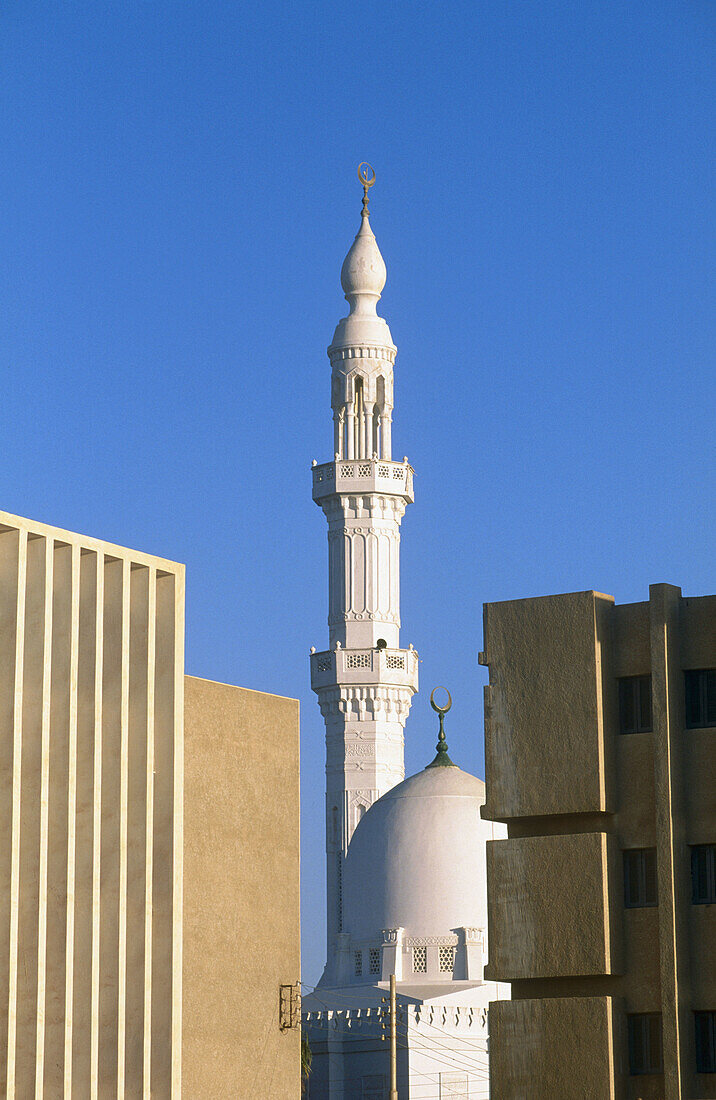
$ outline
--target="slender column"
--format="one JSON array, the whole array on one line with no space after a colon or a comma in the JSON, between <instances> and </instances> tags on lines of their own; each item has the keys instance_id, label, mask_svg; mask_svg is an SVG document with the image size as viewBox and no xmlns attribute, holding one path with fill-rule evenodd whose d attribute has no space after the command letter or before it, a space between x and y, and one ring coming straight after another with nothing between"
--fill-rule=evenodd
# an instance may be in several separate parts
<instances>
[{"instance_id":1,"label":"slender column","mask_svg":"<svg viewBox=\"0 0 716 1100\"><path fill-rule=\"evenodd\" d=\"M683 775L680 746L683 735L683 678L679 658L679 612L680 590L673 586L660 584L650 586L650 623L657 857L659 937L665 1100L678 1100L693 1094L689 1084L689 1043L684 1038L686 1010L682 1007L688 1000L688 959L686 947L684 900L688 896L688 878L680 869L685 864L680 855L685 848L683 833Z\"/></svg>"},{"instance_id":2,"label":"slender column","mask_svg":"<svg viewBox=\"0 0 716 1100\"><path fill-rule=\"evenodd\" d=\"M38 878L38 941L35 1085L35 1100L42 1100L44 1089L45 1018L47 939L47 905L50 757L51 685L53 586L54 550L54 540L48 536L45 547L45 588L43 654L41 755L40 843Z\"/></svg>"},{"instance_id":3,"label":"slender column","mask_svg":"<svg viewBox=\"0 0 716 1100\"><path fill-rule=\"evenodd\" d=\"M391 416L387 415L384 419L383 432L383 457L389 460L391 459L392 447L391 432L392 434L392 423Z\"/></svg>"},{"instance_id":4,"label":"slender column","mask_svg":"<svg viewBox=\"0 0 716 1100\"><path fill-rule=\"evenodd\" d=\"M152 911L154 826L154 774L155 762L154 739L155 673L156 634L156 569L152 566L149 571L148 590L147 692L146 804L145 855L145 912L144 999L143 1056L143 1100L151 1100L152 980Z\"/></svg>"},{"instance_id":5,"label":"slender column","mask_svg":"<svg viewBox=\"0 0 716 1100\"><path fill-rule=\"evenodd\" d=\"M380 417L381 429L381 453L380 457L386 460L390 460L391 456L390 449L390 415L384 412Z\"/></svg>"},{"instance_id":6,"label":"slender column","mask_svg":"<svg viewBox=\"0 0 716 1100\"><path fill-rule=\"evenodd\" d=\"M14 1100L15 1094L18 963L20 853L20 812L22 763L23 705L23 682L27 561L27 531L21 530L19 538L18 581L17 590L14 703L13 728L12 817L11 852L10 917L8 1017L7 1064L7 1100Z\"/></svg>"},{"instance_id":7,"label":"slender column","mask_svg":"<svg viewBox=\"0 0 716 1100\"><path fill-rule=\"evenodd\" d=\"M174 651L175 655L174 704L173 846L172 951L172 1031L171 1100L180 1100L182 1076L182 946L183 924L183 860L184 842L183 831L184 759L184 692L185 636L184 608L185 602L185 575L183 571L176 577L174 604Z\"/></svg>"},{"instance_id":8,"label":"slender column","mask_svg":"<svg viewBox=\"0 0 716 1100\"><path fill-rule=\"evenodd\" d=\"M347 413L347 429L346 433L347 451L347 459L353 459L355 455L354 442L355 444L355 415L351 406L349 407Z\"/></svg>"},{"instance_id":9,"label":"slender column","mask_svg":"<svg viewBox=\"0 0 716 1100\"><path fill-rule=\"evenodd\" d=\"M92 908L92 948L90 1066L90 1100L99 1100L99 1038L100 1006L100 946L101 910L100 905L102 818L102 750L103 728L103 665L104 643L105 566L103 550L97 550L95 642L93 807Z\"/></svg>"},{"instance_id":10,"label":"slender column","mask_svg":"<svg viewBox=\"0 0 716 1100\"><path fill-rule=\"evenodd\" d=\"M69 746L68 806L67 829L67 900L65 963L65 1024L64 1047L64 1100L72 1100L72 1069L73 1063L72 1046L74 968L75 888L76 834L78 685L80 586L80 547L75 543L72 547L71 582L72 586L71 609L70 654Z\"/></svg>"},{"instance_id":11,"label":"slender column","mask_svg":"<svg viewBox=\"0 0 716 1100\"><path fill-rule=\"evenodd\" d=\"M397 1085L397 1039L396 1018L397 1014L396 997L396 976L394 973L390 975L390 1090L389 1094L390 1100L398 1100Z\"/></svg>"},{"instance_id":12,"label":"slender column","mask_svg":"<svg viewBox=\"0 0 716 1100\"><path fill-rule=\"evenodd\" d=\"M117 1092L119 1097L124 1096L125 1078L126 1023L127 941L127 881L128 877L127 854L128 830L128 771L129 731L129 665L130 643L130 588L131 568L129 560L124 560L122 575L122 628L121 685L120 796L119 930L117 1029Z\"/></svg>"}]
</instances>

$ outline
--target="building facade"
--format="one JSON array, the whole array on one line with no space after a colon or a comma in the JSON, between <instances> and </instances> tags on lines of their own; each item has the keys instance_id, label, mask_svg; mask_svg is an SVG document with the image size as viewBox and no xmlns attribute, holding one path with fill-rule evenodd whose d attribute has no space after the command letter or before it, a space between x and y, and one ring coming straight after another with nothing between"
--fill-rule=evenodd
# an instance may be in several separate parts
<instances>
[{"instance_id":1,"label":"building facade","mask_svg":"<svg viewBox=\"0 0 716 1100\"><path fill-rule=\"evenodd\" d=\"M298 980L298 718L296 702L184 676L184 566L0 512L0 820L5 841L0 854L0 1091L11 1100L70 1098L237 1096L251 1083L251 1096L292 1100L299 1091L298 1020L281 1015L280 986L291 989ZM245 742L263 732L261 774L251 765ZM281 801L268 796L281 788Z\"/></svg>"},{"instance_id":2,"label":"building facade","mask_svg":"<svg viewBox=\"0 0 716 1100\"><path fill-rule=\"evenodd\" d=\"M576 1100L589 1097L628 1100L708 1100L716 1091L716 596L685 598L676 586L652 585L648 602L615 606L612 597L586 592L484 605L484 664L489 666L489 685L485 688L486 818L507 824L508 837L488 844L489 977L512 983L512 999L490 1005L490 1071L492 1092L503 1100Z\"/></svg>"}]
</instances>

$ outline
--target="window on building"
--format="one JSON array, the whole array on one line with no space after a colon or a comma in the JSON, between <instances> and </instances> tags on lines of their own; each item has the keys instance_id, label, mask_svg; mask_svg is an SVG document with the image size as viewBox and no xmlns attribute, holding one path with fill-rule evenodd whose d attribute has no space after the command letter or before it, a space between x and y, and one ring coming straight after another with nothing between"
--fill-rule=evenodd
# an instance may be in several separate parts
<instances>
[{"instance_id":1,"label":"window on building","mask_svg":"<svg viewBox=\"0 0 716 1100\"><path fill-rule=\"evenodd\" d=\"M692 900L694 904L716 904L716 844L692 846L691 853L692 887Z\"/></svg>"},{"instance_id":2,"label":"window on building","mask_svg":"<svg viewBox=\"0 0 716 1100\"><path fill-rule=\"evenodd\" d=\"M661 1014L653 1014L635 1014L627 1016L628 1030L628 1043L630 1072L633 1075L654 1074L663 1072L662 1033Z\"/></svg>"},{"instance_id":3,"label":"window on building","mask_svg":"<svg viewBox=\"0 0 716 1100\"><path fill-rule=\"evenodd\" d=\"M369 971L371 975L376 975L380 974L380 948L369 948Z\"/></svg>"},{"instance_id":4,"label":"window on building","mask_svg":"<svg viewBox=\"0 0 716 1100\"><path fill-rule=\"evenodd\" d=\"M656 906L658 901L657 886L656 852L655 848L627 850L623 852L624 874L624 904L626 908L647 907Z\"/></svg>"},{"instance_id":5,"label":"window on building","mask_svg":"<svg viewBox=\"0 0 716 1100\"><path fill-rule=\"evenodd\" d=\"M413 971L416 973L427 973L427 946L415 946L412 951L413 963Z\"/></svg>"},{"instance_id":6,"label":"window on building","mask_svg":"<svg viewBox=\"0 0 716 1100\"><path fill-rule=\"evenodd\" d=\"M362 951L354 951L354 976L361 976L363 971L362 968Z\"/></svg>"},{"instance_id":7,"label":"window on building","mask_svg":"<svg viewBox=\"0 0 716 1100\"><path fill-rule=\"evenodd\" d=\"M716 669L701 670L689 670L685 672L685 686L686 724L687 728L716 727Z\"/></svg>"},{"instance_id":8,"label":"window on building","mask_svg":"<svg viewBox=\"0 0 716 1100\"><path fill-rule=\"evenodd\" d=\"M624 734L651 731L652 727L651 681L650 674L640 676L620 678L618 682L619 692L619 713L620 733Z\"/></svg>"},{"instance_id":9,"label":"window on building","mask_svg":"<svg viewBox=\"0 0 716 1100\"><path fill-rule=\"evenodd\" d=\"M385 1075L372 1074L361 1077L361 1100L385 1100L386 1090Z\"/></svg>"},{"instance_id":10,"label":"window on building","mask_svg":"<svg viewBox=\"0 0 716 1100\"><path fill-rule=\"evenodd\" d=\"M694 1013L695 1025L696 1065L698 1073L716 1073L716 1011L700 1011Z\"/></svg>"},{"instance_id":11,"label":"window on building","mask_svg":"<svg viewBox=\"0 0 716 1100\"><path fill-rule=\"evenodd\" d=\"M454 968L454 960L455 950L453 946L439 946L439 971L445 973L449 972L452 973Z\"/></svg>"}]
</instances>

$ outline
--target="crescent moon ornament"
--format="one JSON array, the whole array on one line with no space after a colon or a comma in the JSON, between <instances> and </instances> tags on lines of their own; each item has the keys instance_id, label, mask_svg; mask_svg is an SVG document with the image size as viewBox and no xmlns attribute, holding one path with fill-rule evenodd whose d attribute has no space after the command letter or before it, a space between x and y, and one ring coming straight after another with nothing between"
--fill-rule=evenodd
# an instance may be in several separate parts
<instances>
[{"instance_id":1,"label":"crescent moon ornament","mask_svg":"<svg viewBox=\"0 0 716 1100\"><path fill-rule=\"evenodd\" d=\"M367 162L361 162L358 167L358 176L365 189L370 188L375 183L376 175L375 171L371 165Z\"/></svg>"},{"instance_id":2,"label":"crescent moon ornament","mask_svg":"<svg viewBox=\"0 0 716 1100\"><path fill-rule=\"evenodd\" d=\"M438 741L436 746L437 756L427 768L441 766L454 766L448 754L448 748L445 736L444 727L444 716L450 709L452 705L452 699L449 690L442 685L434 688L430 697L430 703L432 708L439 716L439 724ZM447 695L447 704L444 706L439 706L435 701L435 695L437 691L445 691Z\"/></svg>"},{"instance_id":3,"label":"crescent moon ornament","mask_svg":"<svg viewBox=\"0 0 716 1100\"><path fill-rule=\"evenodd\" d=\"M433 689L430 698L430 704L434 711L441 715L445 714L451 709L452 703L452 699L450 693L446 687L439 685ZM440 690L442 690L446 692L448 699L447 705L440 707L434 700L435 693Z\"/></svg>"}]
</instances>

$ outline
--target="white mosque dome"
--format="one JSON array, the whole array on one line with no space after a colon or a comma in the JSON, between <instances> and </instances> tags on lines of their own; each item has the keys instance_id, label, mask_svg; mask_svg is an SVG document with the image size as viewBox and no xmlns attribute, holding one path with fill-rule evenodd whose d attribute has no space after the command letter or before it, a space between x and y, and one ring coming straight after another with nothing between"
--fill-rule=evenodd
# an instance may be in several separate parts
<instances>
[{"instance_id":1,"label":"white mosque dome","mask_svg":"<svg viewBox=\"0 0 716 1100\"><path fill-rule=\"evenodd\" d=\"M486 928L486 841L494 836L492 823L481 820L480 809L485 800L485 785L481 780L455 766L430 766L399 784L378 799L364 815L352 837L344 869L343 892L344 929L353 941L379 938L383 929L402 927L408 937L443 937L463 927Z\"/></svg>"}]
</instances>

